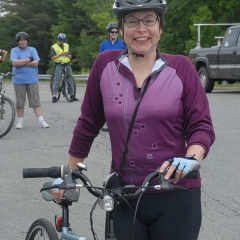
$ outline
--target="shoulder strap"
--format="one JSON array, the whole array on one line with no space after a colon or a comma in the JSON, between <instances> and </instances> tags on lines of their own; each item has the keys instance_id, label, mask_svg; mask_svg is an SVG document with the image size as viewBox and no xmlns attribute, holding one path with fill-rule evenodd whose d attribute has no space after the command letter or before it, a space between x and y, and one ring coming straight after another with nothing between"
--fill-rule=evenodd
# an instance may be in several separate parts
<instances>
[{"instance_id":1,"label":"shoulder strap","mask_svg":"<svg viewBox=\"0 0 240 240\"><path fill-rule=\"evenodd\" d=\"M148 87L151 77L150 75L147 80L143 90L138 101L133 114L128 131L127 138L125 145L124 152L123 150L122 155L120 161L120 168L119 172L121 171L125 162L125 158L129 150L128 149L128 144L132 131L135 120L137 114L138 108L139 110L140 103Z\"/></svg>"}]
</instances>

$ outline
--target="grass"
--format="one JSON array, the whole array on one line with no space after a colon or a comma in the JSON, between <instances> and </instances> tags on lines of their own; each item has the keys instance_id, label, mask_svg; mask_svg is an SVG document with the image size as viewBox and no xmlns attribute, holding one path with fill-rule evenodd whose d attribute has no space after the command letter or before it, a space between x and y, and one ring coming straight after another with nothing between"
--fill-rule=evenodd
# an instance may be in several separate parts
<instances>
[{"instance_id":1,"label":"grass","mask_svg":"<svg viewBox=\"0 0 240 240\"><path fill-rule=\"evenodd\" d=\"M232 84L226 83L228 82L223 82L219 84L220 83L216 82L215 83L214 87L223 88L237 88L235 87L239 88L240 86L240 82L236 82Z\"/></svg>"}]
</instances>

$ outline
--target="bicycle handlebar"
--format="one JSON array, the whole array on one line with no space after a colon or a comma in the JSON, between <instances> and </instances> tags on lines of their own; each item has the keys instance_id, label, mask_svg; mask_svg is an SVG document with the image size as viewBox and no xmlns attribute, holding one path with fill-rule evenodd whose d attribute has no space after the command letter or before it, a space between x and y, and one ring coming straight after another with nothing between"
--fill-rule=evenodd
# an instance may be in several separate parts
<instances>
[{"instance_id":1,"label":"bicycle handlebar","mask_svg":"<svg viewBox=\"0 0 240 240\"><path fill-rule=\"evenodd\" d=\"M12 76L13 74L11 72L3 73L0 72L0 75L5 76Z\"/></svg>"},{"instance_id":2,"label":"bicycle handlebar","mask_svg":"<svg viewBox=\"0 0 240 240\"><path fill-rule=\"evenodd\" d=\"M56 166L48 168L24 168L23 171L23 178L40 178L45 177L56 178L60 178L65 179L67 175L72 177L70 178L78 179L78 178L83 182L85 186L91 194L97 197L102 196L103 192L99 190L91 184L90 180L79 170L73 170L67 166L63 165L59 167ZM76 183L75 185L71 182L68 182L62 185L60 184L62 189L73 189L73 184L75 189L76 187ZM52 189L57 187L53 185Z\"/></svg>"},{"instance_id":3,"label":"bicycle handlebar","mask_svg":"<svg viewBox=\"0 0 240 240\"><path fill-rule=\"evenodd\" d=\"M61 177L61 167L53 166L55 167L45 168L24 168L23 171L23 178L40 178L44 177L57 178Z\"/></svg>"},{"instance_id":4,"label":"bicycle handlebar","mask_svg":"<svg viewBox=\"0 0 240 240\"><path fill-rule=\"evenodd\" d=\"M56 188L56 187L64 189L72 189L78 187L86 187L90 193L96 197L100 197L104 192L104 188L94 187L90 181L87 176L82 173L82 169L77 170L73 170L67 166L63 165L59 167L56 166L48 168L23 168L23 178L40 178L44 177L57 178L62 178L63 180L70 176L71 178L76 179L80 179L84 184L84 186L79 184L74 184L69 180L58 185L59 186L54 185L49 188ZM110 192L117 190L118 194L123 194L125 189L137 189L133 194L132 192L131 197L136 197L142 192L146 190L150 183L152 179L157 178L161 184L154 186L155 189L168 191L172 189L185 189L178 186L172 184L164 179L166 172L160 173L158 169L148 175L140 187L129 185L121 187L122 188L112 189ZM189 178L196 179L198 175L198 172L191 172L185 177ZM174 178L173 174L171 177Z\"/></svg>"}]
</instances>

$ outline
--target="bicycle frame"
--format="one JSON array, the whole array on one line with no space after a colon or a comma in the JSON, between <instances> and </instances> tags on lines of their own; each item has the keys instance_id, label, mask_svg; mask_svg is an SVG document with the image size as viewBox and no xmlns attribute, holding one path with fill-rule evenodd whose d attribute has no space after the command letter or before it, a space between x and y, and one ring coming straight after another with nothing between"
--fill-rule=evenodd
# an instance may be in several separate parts
<instances>
[{"instance_id":1,"label":"bicycle frame","mask_svg":"<svg viewBox=\"0 0 240 240\"><path fill-rule=\"evenodd\" d=\"M60 240L94 240L91 238L82 237L74 233L69 226L70 226L69 219L69 209L68 205L63 205L62 208L62 220L61 235ZM55 215L55 219L56 221L56 217ZM57 226L55 226L56 228L57 230ZM56 222L55 223L56 225Z\"/></svg>"},{"instance_id":2,"label":"bicycle frame","mask_svg":"<svg viewBox=\"0 0 240 240\"><path fill-rule=\"evenodd\" d=\"M94 240L93 238L89 238L80 236L74 233L70 227L69 218L69 204L66 204L62 205L62 220L61 224L60 231L58 231L58 227L56 226L56 222L57 216L55 216L55 227L58 232L61 232L61 235L60 240ZM114 232L113 225L112 210L111 212L107 212L107 219L106 221L108 225L107 228L108 235L106 240L116 240Z\"/></svg>"}]
</instances>

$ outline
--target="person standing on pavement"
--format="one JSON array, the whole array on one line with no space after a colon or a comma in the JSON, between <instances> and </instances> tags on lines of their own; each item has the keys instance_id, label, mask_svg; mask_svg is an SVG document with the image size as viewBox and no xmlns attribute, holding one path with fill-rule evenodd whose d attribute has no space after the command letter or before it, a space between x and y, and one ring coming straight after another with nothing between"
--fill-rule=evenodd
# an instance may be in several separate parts
<instances>
[{"instance_id":1,"label":"person standing on pavement","mask_svg":"<svg viewBox=\"0 0 240 240\"><path fill-rule=\"evenodd\" d=\"M57 101L57 95L59 87L61 81L64 68L66 65L67 71L67 78L71 78L73 79L72 73L71 62L71 57L72 57L69 46L66 42L67 39L65 34L63 33L59 33L58 36L58 42L51 47L51 53L50 58L54 61L55 75L53 89L53 94L52 103L56 103ZM73 97L73 101L78 101L78 100L74 95L74 87L72 86L68 86L69 96L70 94L72 99Z\"/></svg>"},{"instance_id":2,"label":"person standing on pavement","mask_svg":"<svg viewBox=\"0 0 240 240\"><path fill-rule=\"evenodd\" d=\"M111 144L112 160L110 165L111 173L116 172L123 185L131 185L140 186L148 175L158 169L163 174L167 171L164 179L179 187L186 187L189 191L169 191L150 189L138 198L118 204L113 213L114 219L113 224L115 233L114 237L119 240L133 239L142 240L197 240L199 233L202 219L201 200L201 182L200 171L196 179L183 178L190 172L200 168L202 160L206 158L215 139L215 133L212 123L208 100L192 62L186 56L162 53L158 47L165 26L164 15L167 9L167 4L165 0L114 0L113 12L117 18L120 31L127 46L126 50L118 50L106 51L98 55L91 69L85 94L81 108L81 112L73 132L73 136L69 150L68 166L73 169L78 169L77 164L89 156L90 150L94 140L98 136L99 131L107 120ZM63 191L53 190L52 195L56 201L60 202L63 196ZM169 179L176 170L174 179Z\"/></svg>"},{"instance_id":3,"label":"person standing on pavement","mask_svg":"<svg viewBox=\"0 0 240 240\"><path fill-rule=\"evenodd\" d=\"M29 35L25 32L20 32L16 34L16 38L18 46L11 49L10 59L12 63L13 67L12 69L13 73L12 79L14 86L16 101L16 108L18 120L17 122L16 129L20 129L24 127L24 107L26 100L26 95L28 96L29 106L31 108L33 108L34 112L38 119L38 123L39 127L44 128L49 128L49 124L46 123L42 115L42 110L40 102L38 80L38 65L40 59L36 50L34 47L28 47Z\"/></svg>"},{"instance_id":4,"label":"person standing on pavement","mask_svg":"<svg viewBox=\"0 0 240 240\"><path fill-rule=\"evenodd\" d=\"M3 49L0 49L0 54L4 56L0 56L0 64L5 60L8 54L9 53L5 50Z\"/></svg>"},{"instance_id":5,"label":"person standing on pavement","mask_svg":"<svg viewBox=\"0 0 240 240\"><path fill-rule=\"evenodd\" d=\"M107 32L108 36L108 39L102 42L100 46L100 53L107 50L120 49L126 49L126 47L124 43L121 39L118 39L119 28L117 23L115 22L110 22L106 27Z\"/></svg>"}]
</instances>

